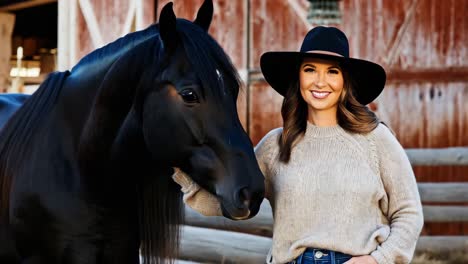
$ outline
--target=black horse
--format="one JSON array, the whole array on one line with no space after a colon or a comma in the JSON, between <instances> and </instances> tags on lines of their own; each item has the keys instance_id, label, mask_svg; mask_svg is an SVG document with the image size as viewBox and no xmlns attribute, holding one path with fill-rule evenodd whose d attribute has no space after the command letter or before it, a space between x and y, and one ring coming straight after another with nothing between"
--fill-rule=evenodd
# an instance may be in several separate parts
<instances>
[{"instance_id":1,"label":"black horse","mask_svg":"<svg viewBox=\"0 0 468 264\"><path fill-rule=\"evenodd\" d=\"M234 219L247 219L257 214L264 192L263 178L255 158L251 141L243 129L237 115L236 101L240 85L237 73L223 50L207 33L212 17L213 7L211 1L205 1L200 9L194 22L176 18L170 3L161 10L159 23L139 32L132 33L86 56L69 72L53 72L41 86L18 110L14 111L23 98L4 112L5 117L15 112L0 131L0 263L26 263L31 264L80 263L139 263L139 252L145 263L160 263L175 257L179 238L178 226L183 220L183 209L179 187L171 179L172 167L179 167L188 173L201 185L218 196L225 216Z\"/></svg>"}]
</instances>

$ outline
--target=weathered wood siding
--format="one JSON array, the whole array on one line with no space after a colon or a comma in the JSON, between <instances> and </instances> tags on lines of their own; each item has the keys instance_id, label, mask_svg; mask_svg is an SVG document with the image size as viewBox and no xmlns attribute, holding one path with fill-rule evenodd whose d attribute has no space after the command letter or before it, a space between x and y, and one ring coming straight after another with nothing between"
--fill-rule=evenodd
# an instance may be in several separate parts
<instances>
[{"instance_id":1,"label":"weathered wood siding","mask_svg":"<svg viewBox=\"0 0 468 264\"><path fill-rule=\"evenodd\" d=\"M76 0L58 0L59 5L58 50L59 55L58 66L60 70L68 69L74 65L77 61L90 52L107 44L126 34L146 27L154 22L154 1L140 0Z\"/></svg>"}]
</instances>

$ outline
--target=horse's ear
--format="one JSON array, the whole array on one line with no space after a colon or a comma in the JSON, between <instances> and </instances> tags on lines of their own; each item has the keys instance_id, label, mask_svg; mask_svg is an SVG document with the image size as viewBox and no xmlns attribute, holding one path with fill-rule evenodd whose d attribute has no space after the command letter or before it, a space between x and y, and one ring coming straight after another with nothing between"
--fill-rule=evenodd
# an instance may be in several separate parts
<instances>
[{"instance_id":1,"label":"horse's ear","mask_svg":"<svg viewBox=\"0 0 468 264\"><path fill-rule=\"evenodd\" d=\"M213 5L212 0L205 0L198 12L195 20L194 23L198 25L206 31L208 31L210 25L212 20L213 14Z\"/></svg>"},{"instance_id":2,"label":"horse's ear","mask_svg":"<svg viewBox=\"0 0 468 264\"><path fill-rule=\"evenodd\" d=\"M178 40L176 28L176 17L173 10L173 3L171 2L166 4L161 11L159 22L160 34L162 41L163 41L165 50L174 50L177 45L177 40Z\"/></svg>"}]
</instances>

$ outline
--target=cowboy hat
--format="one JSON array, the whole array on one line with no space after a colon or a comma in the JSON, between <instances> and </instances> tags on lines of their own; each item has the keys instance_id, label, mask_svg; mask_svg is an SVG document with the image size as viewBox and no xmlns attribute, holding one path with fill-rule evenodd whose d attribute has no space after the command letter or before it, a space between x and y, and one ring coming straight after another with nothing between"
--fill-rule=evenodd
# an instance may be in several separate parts
<instances>
[{"instance_id":1,"label":"cowboy hat","mask_svg":"<svg viewBox=\"0 0 468 264\"><path fill-rule=\"evenodd\" d=\"M384 88L386 77L385 70L378 64L368 61L349 57L349 45L346 35L341 31L334 27L326 27L320 26L312 29L307 33L302 44L299 52L290 51L274 52L267 52L263 54L260 59L260 64L262 72L269 85L284 97L292 81L298 78L299 67L304 58L315 58L331 60L339 62L346 70L352 78L354 91L352 92L356 98L361 104L365 105L377 98Z\"/></svg>"}]
</instances>

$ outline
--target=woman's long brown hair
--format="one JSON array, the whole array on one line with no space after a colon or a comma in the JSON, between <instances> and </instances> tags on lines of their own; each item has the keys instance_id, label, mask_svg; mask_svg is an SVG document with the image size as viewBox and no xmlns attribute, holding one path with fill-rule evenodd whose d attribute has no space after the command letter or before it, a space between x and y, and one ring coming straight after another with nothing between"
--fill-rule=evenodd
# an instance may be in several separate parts
<instances>
[{"instance_id":1,"label":"woman's long brown hair","mask_svg":"<svg viewBox=\"0 0 468 264\"><path fill-rule=\"evenodd\" d=\"M308 108L307 104L302 97L300 90L299 79L299 71L298 76L291 84L284 98L281 110L283 121L283 131L279 138L279 160L287 164L290 160L292 148L299 141L305 133L307 126L308 112ZM359 103L353 93L356 86L348 72L340 65L344 80L344 87L339 99L337 113L337 120L340 127L351 133L356 133L365 134L370 132L376 128L380 122L377 116L366 106Z\"/></svg>"}]
</instances>

